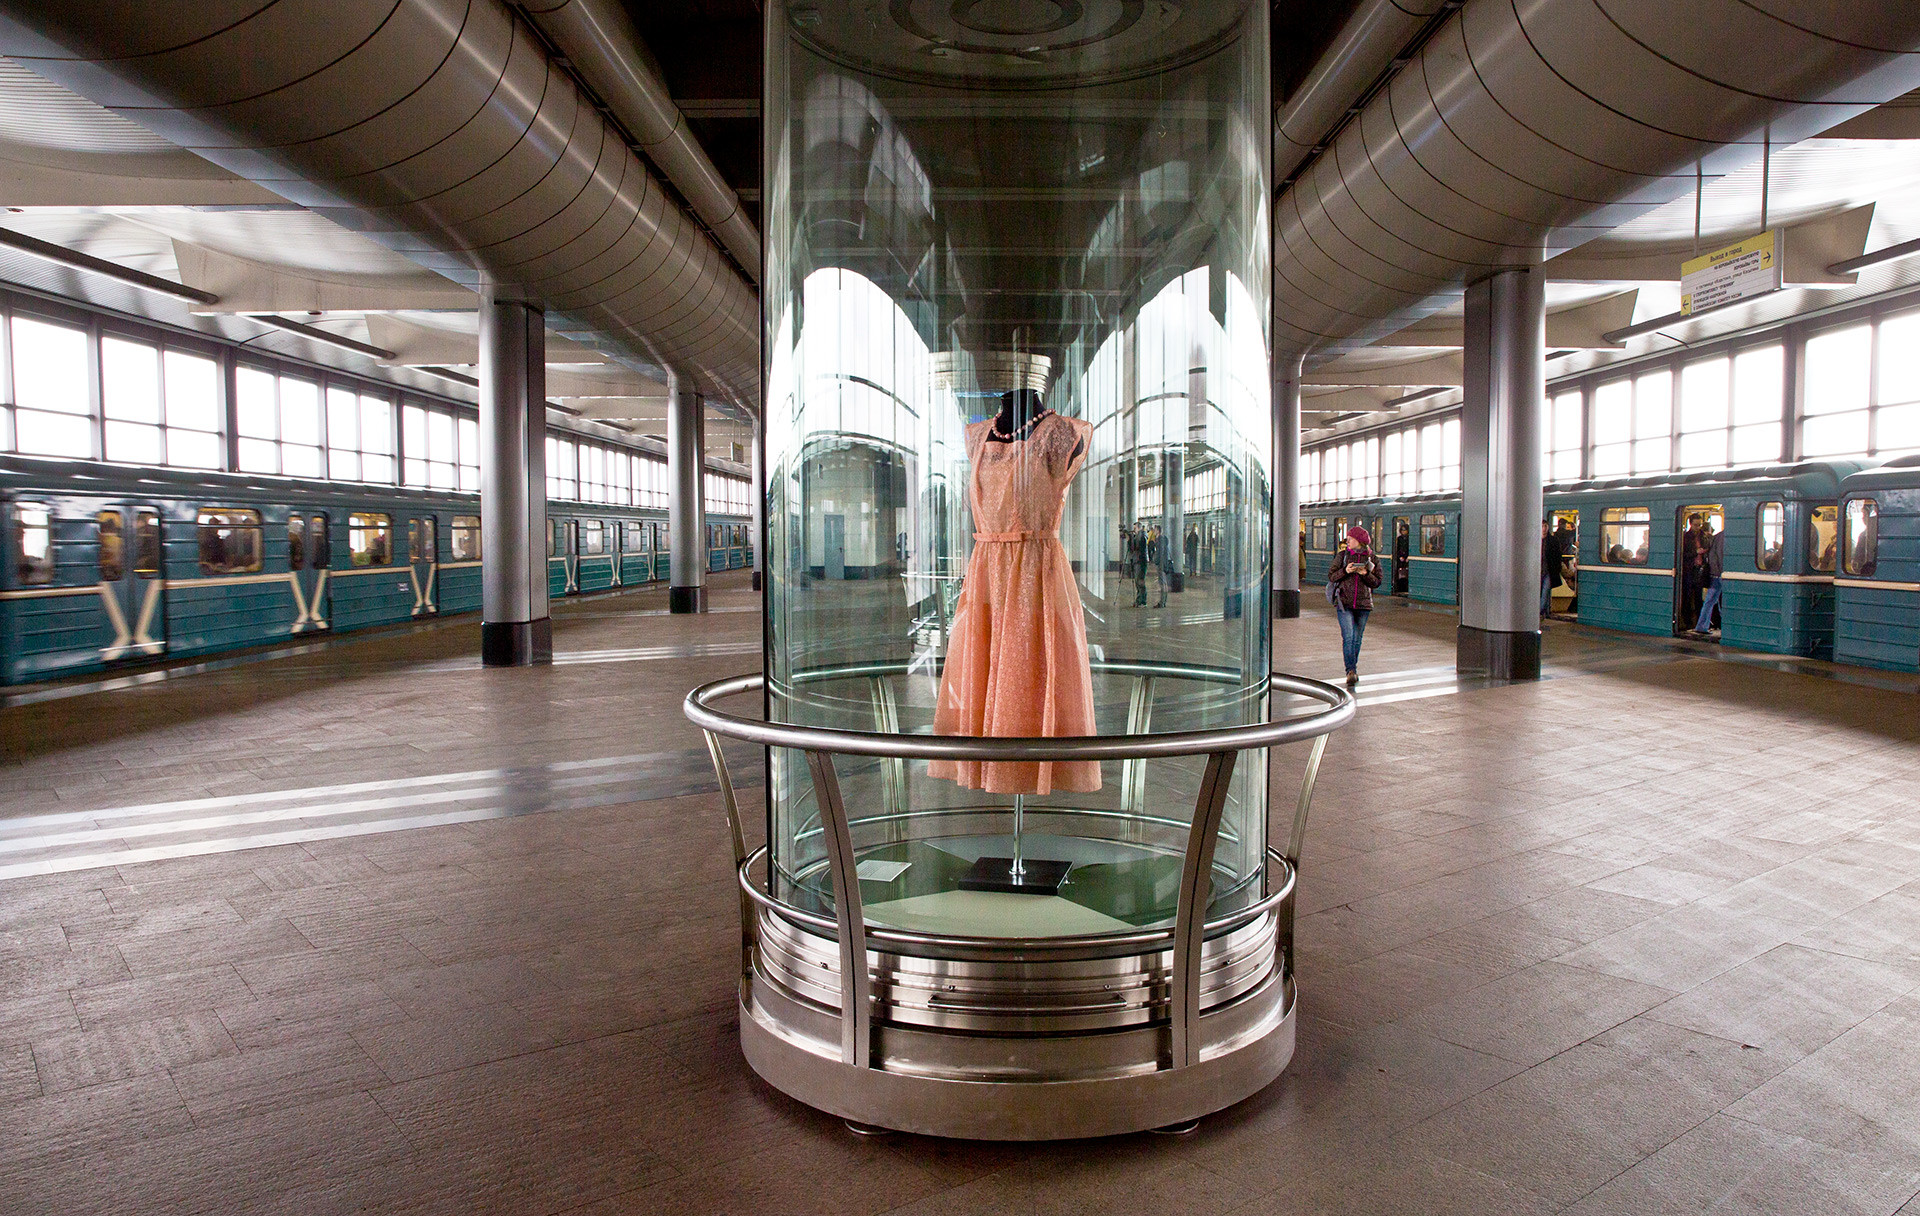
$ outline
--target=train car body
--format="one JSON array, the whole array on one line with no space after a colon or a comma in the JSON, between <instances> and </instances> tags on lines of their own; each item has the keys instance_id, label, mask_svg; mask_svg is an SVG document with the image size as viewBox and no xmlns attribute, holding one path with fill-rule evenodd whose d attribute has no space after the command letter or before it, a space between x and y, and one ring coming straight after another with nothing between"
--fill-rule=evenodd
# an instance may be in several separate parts
<instances>
[{"instance_id":1,"label":"train car body","mask_svg":"<svg viewBox=\"0 0 1920 1216\"><path fill-rule=\"evenodd\" d=\"M1920 670L1920 457L1906 457L1880 467L1852 474L1841 484L1840 568L1835 578L1835 658L1840 662L1908 672Z\"/></svg>"},{"instance_id":2,"label":"train car body","mask_svg":"<svg viewBox=\"0 0 1920 1216\"><path fill-rule=\"evenodd\" d=\"M1720 639L1727 645L1749 650L1860 662L1871 647L1836 647L1836 563L1842 479L1872 476L1850 461L1806 463L1549 485L1543 498L1545 515L1572 525L1578 543L1569 586L1556 594L1555 606L1576 609L1580 622L1633 633L1670 637L1692 628L1680 561L1689 515L1700 514L1725 534ZM1388 590L1420 602L1457 606L1461 499L1455 495L1310 504L1301 509L1308 539L1303 583L1313 589L1325 580L1335 538L1355 521L1387 539L1377 543ZM1395 561L1394 539L1404 524L1409 539L1404 567ZM1877 612L1886 617L1903 592L1881 588L1860 589L1887 592ZM1920 512L1889 486L1888 510ZM1897 640L1881 651L1888 656L1901 647L1911 665L1915 646ZM1907 480L1920 495L1920 468L1908 468ZM1920 609L1907 597L1907 620Z\"/></svg>"},{"instance_id":3,"label":"train car body","mask_svg":"<svg viewBox=\"0 0 1920 1216\"><path fill-rule=\"evenodd\" d=\"M0 457L0 516L8 555L0 569L0 683L16 684L170 657L203 655L480 609L481 538L479 496L460 492ZM550 505L549 588L555 598L659 581L668 577L665 513L654 509L554 501ZM717 525L746 543L747 521L729 519ZM734 553L722 551L718 568L733 568Z\"/></svg>"}]
</instances>

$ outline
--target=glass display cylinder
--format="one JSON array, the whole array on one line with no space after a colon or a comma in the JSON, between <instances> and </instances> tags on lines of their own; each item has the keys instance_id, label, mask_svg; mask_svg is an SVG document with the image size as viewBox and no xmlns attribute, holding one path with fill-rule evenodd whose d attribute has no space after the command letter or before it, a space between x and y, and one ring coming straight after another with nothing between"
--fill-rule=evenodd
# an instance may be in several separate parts
<instances>
[{"instance_id":1,"label":"glass display cylinder","mask_svg":"<svg viewBox=\"0 0 1920 1216\"><path fill-rule=\"evenodd\" d=\"M765 279L768 717L793 724L911 733L1116 735L1244 725L1266 720L1269 669L1270 175L1267 7L1259 0L1195 0L1176 6L1103 0L772 0L765 105ZM967 936L1044 936L1169 923L1203 759L1003 768L841 760L868 922ZM804 758L776 751L769 761L769 872L775 898L824 911L832 906L820 822ZM1265 755L1250 752L1237 765L1215 862L1213 916L1261 897L1267 807ZM979 877L998 858L1035 882L996 887Z\"/></svg>"}]
</instances>

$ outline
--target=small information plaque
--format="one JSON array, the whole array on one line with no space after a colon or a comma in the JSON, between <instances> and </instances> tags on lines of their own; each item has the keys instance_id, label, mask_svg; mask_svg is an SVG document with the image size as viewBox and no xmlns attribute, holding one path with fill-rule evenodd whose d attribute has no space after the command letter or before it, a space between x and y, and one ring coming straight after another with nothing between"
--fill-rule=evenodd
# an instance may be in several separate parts
<instances>
[{"instance_id":1,"label":"small information plaque","mask_svg":"<svg viewBox=\"0 0 1920 1216\"><path fill-rule=\"evenodd\" d=\"M1681 315L1688 316L1778 290L1782 285L1781 233L1776 229L1771 229L1756 236L1683 262L1681 268Z\"/></svg>"}]
</instances>

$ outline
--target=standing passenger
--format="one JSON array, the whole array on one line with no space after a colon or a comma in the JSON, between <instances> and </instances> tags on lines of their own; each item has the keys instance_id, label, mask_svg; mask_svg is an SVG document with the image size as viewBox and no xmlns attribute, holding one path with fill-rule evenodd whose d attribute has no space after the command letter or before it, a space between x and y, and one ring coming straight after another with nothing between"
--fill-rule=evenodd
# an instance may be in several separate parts
<instances>
[{"instance_id":1,"label":"standing passenger","mask_svg":"<svg viewBox=\"0 0 1920 1216\"><path fill-rule=\"evenodd\" d=\"M1724 569L1724 532L1713 533L1707 547L1703 565L1703 592L1702 603L1692 633L1698 636L1706 636L1711 628L1718 628L1718 622L1714 619L1718 614L1721 600Z\"/></svg>"},{"instance_id":2,"label":"standing passenger","mask_svg":"<svg viewBox=\"0 0 1920 1216\"><path fill-rule=\"evenodd\" d=\"M1704 517L1699 512L1688 515L1688 527L1682 538L1681 551L1682 587L1681 622L1691 621L1696 618L1702 601L1704 586L1705 550L1708 542Z\"/></svg>"},{"instance_id":3,"label":"standing passenger","mask_svg":"<svg viewBox=\"0 0 1920 1216\"><path fill-rule=\"evenodd\" d=\"M1561 541L1551 532L1549 520L1543 519L1541 525L1541 590L1540 615L1545 618L1551 610L1551 590L1562 584L1561 565Z\"/></svg>"},{"instance_id":4,"label":"standing passenger","mask_svg":"<svg viewBox=\"0 0 1920 1216\"><path fill-rule=\"evenodd\" d=\"M1356 686L1359 679L1357 664L1367 621L1373 606L1372 591L1382 583L1381 569L1370 548L1371 536L1364 526L1356 525L1347 530L1344 550L1330 565L1328 583L1333 589L1333 597L1342 637L1343 657L1346 669L1346 683L1349 688Z\"/></svg>"}]
</instances>

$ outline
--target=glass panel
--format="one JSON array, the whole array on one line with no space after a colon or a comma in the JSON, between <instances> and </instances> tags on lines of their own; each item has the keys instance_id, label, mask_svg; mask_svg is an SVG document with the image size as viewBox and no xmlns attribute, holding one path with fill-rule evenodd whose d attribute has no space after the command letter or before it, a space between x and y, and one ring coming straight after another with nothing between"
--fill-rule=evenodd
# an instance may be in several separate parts
<instances>
[{"instance_id":1,"label":"glass panel","mask_svg":"<svg viewBox=\"0 0 1920 1216\"><path fill-rule=\"evenodd\" d=\"M390 565L393 559L391 519L386 513L350 513L349 518L349 548L351 564L357 567Z\"/></svg>"},{"instance_id":2,"label":"glass panel","mask_svg":"<svg viewBox=\"0 0 1920 1216\"><path fill-rule=\"evenodd\" d=\"M102 404L105 418L136 422L157 423L161 420L160 358L157 347L109 336L102 339Z\"/></svg>"},{"instance_id":3,"label":"glass panel","mask_svg":"<svg viewBox=\"0 0 1920 1216\"><path fill-rule=\"evenodd\" d=\"M297 515L289 518L287 526L288 558L289 569L295 571L305 569L305 553L306 531L305 520Z\"/></svg>"},{"instance_id":4,"label":"glass panel","mask_svg":"<svg viewBox=\"0 0 1920 1216\"><path fill-rule=\"evenodd\" d=\"M272 441L243 438L238 443L239 469L244 472L278 473L278 445Z\"/></svg>"},{"instance_id":5,"label":"glass panel","mask_svg":"<svg viewBox=\"0 0 1920 1216\"><path fill-rule=\"evenodd\" d=\"M11 319L14 401L20 407L73 415L85 415L91 413L87 353L87 331L16 315Z\"/></svg>"},{"instance_id":6,"label":"glass panel","mask_svg":"<svg viewBox=\"0 0 1920 1216\"><path fill-rule=\"evenodd\" d=\"M1807 418L1802 425L1802 452L1807 457L1865 456L1868 449L1868 412L1863 410L1850 413Z\"/></svg>"},{"instance_id":7,"label":"glass panel","mask_svg":"<svg viewBox=\"0 0 1920 1216\"><path fill-rule=\"evenodd\" d=\"M1683 435L1679 444L1679 467L1684 470L1719 467L1727 464L1729 439L1726 431L1722 429Z\"/></svg>"},{"instance_id":8,"label":"glass panel","mask_svg":"<svg viewBox=\"0 0 1920 1216\"><path fill-rule=\"evenodd\" d=\"M156 465L161 463L161 433L159 427L125 422L108 421L104 425L105 459L116 462Z\"/></svg>"},{"instance_id":9,"label":"glass panel","mask_svg":"<svg viewBox=\"0 0 1920 1216\"><path fill-rule=\"evenodd\" d=\"M318 477L322 475L321 449L314 447L300 446L288 443L282 446L281 457L281 472L289 476Z\"/></svg>"},{"instance_id":10,"label":"glass panel","mask_svg":"<svg viewBox=\"0 0 1920 1216\"><path fill-rule=\"evenodd\" d=\"M360 413L359 434L361 451L368 453L377 453L390 456L393 451L393 404L386 399L362 394L360 398Z\"/></svg>"},{"instance_id":11,"label":"glass panel","mask_svg":"<svg viewBox=\"0 0 1920 1216\"><path fill-rule=\"evenodd\" d=\"M224 462L220 436L201 432L170 429L167 434L166 460L169 466L204 469L219 469Z\"/></svg>"},{"instance_id":12,"label":"glass panel","mask_svg":"<svg viewBox=\"0 0 1920 1216\"><path fill-rule=\"evenodd\" d=\"M54 564L51 547L51 512L45 504L17 503L14 507L14 541L17 581L24 586L52 583L54 575Z\"/></svg>"},{"instance_id":13,"label":"glass panel","mask_svg":"<svg viewBox=\"0 0 1920 1216\"><path fill-rule=\"evenodd\" d=\"M91 420L84 416L43 412L36 410L18 409L15 416L17 450L24 454L73 457L83 459L94 456Z\"/></svg>"},{"instance_id":14,"label":"glass panel","mask_svg":"<svg viewBox=\"0 0 1920 1216\"><path fill-rule=\"evenodd\" d=\"M1647 565L1650 540L1650 509L1645 507L1613 507L1602 509L1600 527L1600 551L1602 561L1609 565Z\"/></svg>"},{"instance_id":15,"label":"glass panel","mask_svg":"<svg viewBox=\"0 0 1920 1216\"><path fill-rule=\"evenodd\" d=\"M1631 445L1627 443L1616 443L1594 448L1592 474L1597 478L1622 475L1628 472L1631 458Z\"/></svg>"},{"instance_id":16,"label":"glass panel","mask_svg":"<svg viewBox=\"0 0 1920 1216\"><path fill-rule=\"evenodd\" d=\"M456 516L452 518L451 551L451 562L481 561L481 525L479 516Z\"/></svg>"},{"instance_id":17,"label":"glass panel","mask_svg":"<svg viewBox=\"0 0 1920 1216\"><path fill-rule=\"evenodd\" d=\"M263 534L260 512L248 509L214 508L197 512L197 523L200 573L209 576L257 572L262 568Z\"/></svg>"},{"instance_id":18,"label":"glass panel","mask_svg":"<svg viewBox=\"0 0 1920 1216\"><path fill-rule=\"evenodd\" d=\"M1420 553L1427 556L1443 556L1445 553L1446 515L1430 514L1421 516L1421 530Z\"/></svg>"},{"instance_id":19,"label":"glass panel","mask_svg":"<svg viewBox=\"0 0 1920 1216\"><path fill-rule=\"evenodd\" d=\"M1736 425L1780 421L1784 410L1784 347L1775 345L1742 352L1735 356L1733 363L1733 401L1732 420Z\"/></svg>"},{"instance_id":20,"label":"glass panel","mask_svg":"<svg viewBox=\"0 0 1920 1216\"><path fill-rule=\"evenodd\" d=\"M1871 327L1865 324L1813 336L1805 344L1804 409L1807 415L1832 414L1864 409L1868 403L1871 338Z\"/></svg>"},{"instance_id":21,"label":"glass panel","mask_svg":"<svg viewBox=\"0 0 1920 1216\"><path fill-rule=\"evenodd\" d=\"M1665 472L1671 468L1673 441L1667 437L1640 441L1633 444L1633 473L1640 474Z\"/></svg>"},{"instance_id":22,"label":"glass panel","mask_svg":"<svg viewBox=\"0 0 1920 1216\"><path fill-rule=\"evenodd\" d=\"M102 582L118 582L125 575L125 535L123 515L117 511L102 511L96 515L99 577Z\"/></svg>"},{"instance_id":23,"label":"glass panel","mask_svg":"<svg viewBox=\"0 0 1920 1216\"><path fill-rule=\"evenodd\" d=\"M136 542L135 571L138 576L145 578L157 577L163 573L164 555L161 518L157 512L150 510L136 511Z\"/></svg>"},{"instance_id":24,"label":"glass panel","mask_svg":"<svg viewBox=\"0 0 1920 1216\"><path fill-rule=\"evenodd\" d=\"M236 401L238 434L244 438L277 439L277 402L275 377L271 373L248 367L240 367L236 373Z\"/></svg>"},{"instance_id":25,"label":"glass panel","mask_svg":"<svg viewBox=\"0 0 1920 1216\"><path fill-rule=\"evenodd\" d=\"M311 564L314 569L325 569L331 566L330 530L328 518L322 514L309 517L308 530L308 547Z\"/></svg>"},{"instance_id":26,"label":"glass panel","mask_svg":"<svg viewBox=\"0 0 1920 1216\"><path fill-rule=\"evenodd\" d=\"M768 52L765 281L768 669L772 716L782 721L873 730L876 703L896 707L900 730L949 734L1115 734L1255 722L1266 714L1270 378L1265 4L1152 5L1154 33L1060 43L1045 54L935 54L873 36L865 5L825 0L803 35L775 21ZM971 893L957 889L967 856L1012 856L1013 797L1022 795L1026 857L1077 860L1060 900L1086 924L1161 924L1170 916L1186 811L1198 790L1199 760L1149 763L1135 794L1118 764L848 765L842 779L862 857L907 863L897 876L866 891L869 920L967 932ZM770 775L772 882L777 897L827 905L813 793L804 765L778 753ZM1216 911L1257 897L1265 827L1265 765L1243 759L1235 774L1213 887ZM1210 679L1159 678L1150 722L1133 710L1135 682L1107 664L1147 657L1212 669ZM1344 445L1330 494L1369 493L1380 468L1377 445ZM1046 696L987 707L985 681L999 663L1026 668ZM702 490L724 514L747 506L737 478L712 477ZM1220 535L1202 571L1185 571L1188 533L1210 537ZM993 593L1024 555L1037 580L1018 596ZM882 664L881 686L831 673L852 663ZM992 22L1031 23L999 3ZM1446 434L1433 428L1437 471Z\"/></svg>"},{"instance_id":27,"label":"glass panel","mask_svg":"<svg viewBox=\"0 0 1920 1216\"><path fill-rule=\"evenodd\" d=\"M1877 401L1881 406L1920 401L1920 311L1881 320L1877 352Z\"/></svg>"},{"instance_id":28,"label":"glass panel","mask_svg":"<svg viewBox=\"0 0 1920 1216\"><path fill-rule=\"evenodd\" d=\"M1833 573L1836 565L1839 534L1839 508L1837 504L1822 504L1814 507L1809 514L1808 563L1812 571Z\"/></svg>"},{"instance_id":29,"label":"glass panel","mask_svg":"<svg viewBox=\"0 0 1920 1216\"><path fill-rule=\"evenodd\" d=\"M163 358L167 423L173 427L183 427L205 432L223 431L218 380L218 366L215 360L168 349Z\"/></svg>"},{"instance_id":30,"label":"glass panel","mask_svg":"<svg viewBox=\"0 0 1920 1216\"><path fill-rule=\"evenodd\" d=\"M1631 381L1622 380L1599 386L1594 395L1594 441L1596 445L1606 445L1626 440L1631 437L1633 400Z\"/></svg>"},{"instance_id":31,"label":"glass panel","mask_svg":"<svg viewBox=\"0 0 1920 1216\"><path fill-rule=\"evenodd\" d=\"M1680 431L1685 433L1724 428L1728 425L1731 364L1725 357L1688 364L1682 372L1680 392Z\"/></svg>"},{"instance_id":32,"label":"glass panel","mask_svg":"<svg viewBox=\"0 0 1920 1216\"><path fill-rule=\"evenodd\" d=\"M331 386L327 391L327 439L330 448L342 451L357 451L359 443L360 414L358 397L351 390Z\"/></svg>"},{"instance_id":33,"label":"glass panel","mask_svg":"<svg viewBox=\"0 0 1920 1216\"><path fill-rule=\"evenodd\" d=\"M1634 436L1637 441L1669 437L1672 433L1672 374L1665 370L1637 377L1634 383Z\"/></svg>"},{"instance_id":34,"label":"glass panel","mask_svg":"<svg viewBox=\"0 0 1920 1216\"><path fill-rule=\"evenodd\" d=\"M1732 433L1731 461L1736 464L1758 463L1779 460L1781 456L1782 427L1779 422L1736 427Z\"/></svg>"},{"instance_id":35,"label":"glass panel","mask_svg":"<svg viewBox=\"0 0 1920 1216\"><path fill-rule=\"evenodd\" d=\"M1883 406L1877 411L1875 444L1877 451L1883 455L1920 448L1920 403L1895 406Z\"/></svg>"},{"instance_id":36,"label":"glass panel","mask_svg":"<svg viewBox=\"0 0 1920 1216\"><path fill-rule=\"evenodd\" d=\"M318 445L321 438L321 412L318 385L312 382L281 376L279 384L281 415L281 438L286 442L304 445Z\"/></svg>"},{"instance_id":37,"label":"glass panel","mask_svg":"<svg viewBox=\"0 0 1920 1216\"><path fill-rule=\"evenodd\" d=\"M1758 570L1765 572L1777 572L1782 569L1784 558L1784 545L1786 533L1785 506L1782 502L1766 502L1759 507L1757 519L1756 542L1756 565Z\"/></svg>"},{"instance_id":38,"label":"glass panel","mask_svg":"<svg viewBox=\"0 0 1920 1216\"><path fill-rule=\"evenodd\" d=\"M1861 578L1872 578L1877 570L1877 502L1869 498L1856 498L1845 503L1845 539L1843 551L1843 570L1846 575Z\"/></svg>"},{"instance_id":39,"label":"glass panel","mask_svg":"<svg viewBox=\"0 0 1920 1216\"><path fill-rule=\"evenodd\" d=\"M446 463L455 463L457 454L454 421L451 415L438 411L428 413L428 455L430 460Z\"/></svg>"}]
</instances>

